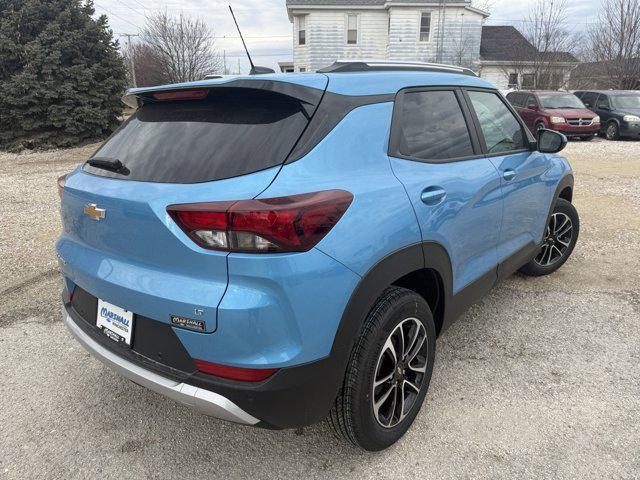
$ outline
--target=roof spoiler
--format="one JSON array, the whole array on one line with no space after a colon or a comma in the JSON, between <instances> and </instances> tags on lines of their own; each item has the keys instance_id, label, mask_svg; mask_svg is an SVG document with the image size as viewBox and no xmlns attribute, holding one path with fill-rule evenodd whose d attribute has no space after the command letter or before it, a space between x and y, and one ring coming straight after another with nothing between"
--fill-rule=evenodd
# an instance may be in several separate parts
<instances>
[{"instance_id":1,"label":"roof spoiler","mask_svg":"<svg viewBox=\"0 0 640 480\"><path fill-rule=\"evenodd\" d=\"M182 93L206 90L210 92L217 90L232 89L241 89L264 90L294 98L299 101L302 107L309 116L314 112L324 93L324 89L318 89L296 84L277 81L258 77L254 79L242 78L220 83L202 83L167 85L155 87L145 87L128 90L122 98L123 103L135 109L139 107L146 102L156 102L154 94Z\"/></svg>"}]
</instances>

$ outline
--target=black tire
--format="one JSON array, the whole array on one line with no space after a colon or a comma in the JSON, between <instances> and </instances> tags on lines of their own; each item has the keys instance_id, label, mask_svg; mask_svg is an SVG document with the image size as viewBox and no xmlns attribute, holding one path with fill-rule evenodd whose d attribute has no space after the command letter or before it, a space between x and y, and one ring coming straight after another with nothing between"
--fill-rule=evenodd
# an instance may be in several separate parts
<instances>
[{"instance_id":1,"label":"black tire","mask_svg":"<svg viewBox=\"0 0 640 480\"><path fill-rule=\"evenodd\" d=\"M556 271L567 261L574 249L578 239L580 226L578 213L574 206L566 200L562 199L558 199L551 216L547 227L545 231L545 238L542 246L536 257L521 268L520 272L529 276L539 276L548 275ZM563 223L567 218L570 222L570 224ZM567 233L563 234L566 229Z\"/></svg>"},{"instance_id":2,"label":"black tire","mask_svg":"<svg viewBox=\"0 0 640 480\"><path fill-rule=\"evenodd\" d=\"M605 138L608 140L617 140L619 137L619 128L618 124L614 121L610 121L607 125L605 131Z\"/></svg>"},{"instance_id":3,"label":"black tire","mask_svg":"<svg viewBox=\"0 0 640 480\"><path fill-rule=\"evenodd\" d=\"M435 325L429 307L423 298L411 290L398 287L389 287L379 298L367 317L351 354L343 385L327 419L337 434L360 448L370 451L380 451L392 445L402 437L411 425L419 411L429 386L435 357ZM414 349L407 347L407 357L414 356L406 362L393 363L392 352L405 350L398 345L399 338L413 338L412 332L416 334ZM399 393L406 392L405 401L399 405L408 405L407 411L398 415L397 397L387 394L387 400L383 400L387 387L389 392ZM390 375L394 376L374 388L374 381L383 379ZM410 382L420 385L417 391L404 386ZM420 333L425 333L424 341L418 346ZM407 372L405 377L400 374L398 368ZM377 395L378 410L373 406ZM425 372L416 374L416 368ZM384 426L382 421L383 417L388 425Z\"/></svg>"}]
</instances>

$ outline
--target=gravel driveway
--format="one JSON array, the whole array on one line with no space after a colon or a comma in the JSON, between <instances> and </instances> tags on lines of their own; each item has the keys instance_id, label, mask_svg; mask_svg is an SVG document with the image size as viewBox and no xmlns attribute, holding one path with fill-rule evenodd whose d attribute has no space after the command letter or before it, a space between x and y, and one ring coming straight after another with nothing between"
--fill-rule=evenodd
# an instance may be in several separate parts
<instances>
[{"instance_id":1,"label":"gravel driveway","mask_svg":"<svg viewBox=\"0 0 640 480\"><path fill-rule=\"evenodd\" d=\"M640 478L640 167L640 142L572 142L565 151L576 172L575 202L582 218L581 238L571 260L552 277L536 279L515 276L496 287L490 295L472 309L438 340L436 366L426 403L407 436L395 446L379 454L363 454L336 440L324 423L296 432L276 432L242 427L207 418L117 376L91 357L73 340L60 321L60 287L53 247L60 228L55 179L86 158L96 146L28 155L0 154L0 377L0 478L16 479L49 478L74 479L95 478L395 478Z\"/></svg>"}]
</instances>

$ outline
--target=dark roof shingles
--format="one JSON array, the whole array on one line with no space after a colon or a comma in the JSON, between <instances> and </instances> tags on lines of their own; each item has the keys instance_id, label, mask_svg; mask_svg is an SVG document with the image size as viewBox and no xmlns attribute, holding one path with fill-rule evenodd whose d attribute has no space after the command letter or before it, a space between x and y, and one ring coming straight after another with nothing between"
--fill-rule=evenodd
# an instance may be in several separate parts
<instances>
[{"instance_id":1,"label":"dark roof shingles","mask_svg":"<svg viewBox=\"0 0 640 480\"><path fill-rule=\"evenodd\" d=\"M534 61L540 59L538 50L513 26L483 26L482 33L480 51L480 56L482 60L493 61ZM566 52L548 52L545 54L551 61L560 62L579 62L572 54Z\"/></svg>"}]
</instances>

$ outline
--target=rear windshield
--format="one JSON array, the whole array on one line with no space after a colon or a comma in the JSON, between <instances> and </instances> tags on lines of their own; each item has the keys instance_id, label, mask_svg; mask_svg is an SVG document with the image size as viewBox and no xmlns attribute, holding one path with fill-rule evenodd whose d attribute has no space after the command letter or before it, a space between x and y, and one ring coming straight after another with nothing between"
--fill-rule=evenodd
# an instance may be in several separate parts
<instances>
[{"instance_id":1,"label":"rear windshield","mask_svg":"<svg viewBox=\"0 0 640 480\"><path fill-rule=\"evenodd\" d=\"M233 177L269 168L284 162L307 124L307 118L298 100L285 95L265 90L233 88L224 88L210 91L206 99L147 103L140 108L98 150L92 158L119 160L129 172L127 176L85 164L85 170L98 175L138 181L176 183L197 183Z\"/></svg>"}]
</instances>

